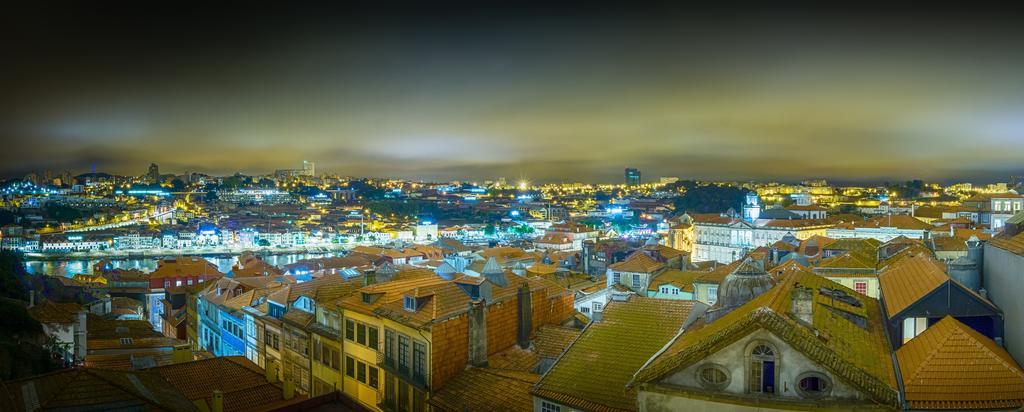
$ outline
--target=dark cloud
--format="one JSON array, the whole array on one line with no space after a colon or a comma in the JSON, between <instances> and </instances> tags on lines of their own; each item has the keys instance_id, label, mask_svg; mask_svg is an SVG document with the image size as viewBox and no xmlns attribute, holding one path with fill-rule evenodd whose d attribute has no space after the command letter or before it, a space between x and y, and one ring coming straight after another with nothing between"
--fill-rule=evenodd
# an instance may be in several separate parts
<instances>
[{"instance_id":1,"label":"dark cloud","mask_svg":"<svg viewBox=\"0 0 1024 412\"><path fill-rule=\"evenodd\" d=\"M831 177L857 180L920 177L932 179L988 179L1019 170L1024 143L1023 33L1012 14L812 14L595 10L485 10L441 7L435 10L312 10L239 8L147 11L88 3L67 10L49 6L3 16L5 61L0 70L0 130L0 174L13 175L46 168L140 174L151 161L172 172L267 173L309 159L317 162L319 170L341 174L440 179L520 177L542 180L618 181L625 166L641 167L649 178L664 175L714 179Z\"/></svg>"}]
</instances>

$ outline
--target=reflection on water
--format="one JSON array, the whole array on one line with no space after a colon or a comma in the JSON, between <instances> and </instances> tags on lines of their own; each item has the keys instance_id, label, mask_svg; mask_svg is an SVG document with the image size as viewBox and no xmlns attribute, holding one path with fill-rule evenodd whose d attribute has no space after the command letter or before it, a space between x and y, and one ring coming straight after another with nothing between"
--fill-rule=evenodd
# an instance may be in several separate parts
<instances>
[{"instance_id":1,"label":"reflection on water","mask_svg":"<svg viewBox=\"0 0 1024 412\"><path fill-rule=\"evenodd\" d=\"M92 266L103 259L88 259L84 260L54 261L28 261L24 264L29 274L44 274L71 277L77 274L87 274L92 273ZM280 267L305 259L336 256L341 253L299 253L262 256L264 260L273 265ZM131 259L111 259L114 268L129 269L136 269L146 272L154 271L157 266L157 258L133 258ZM229 258L217 257L206 257L206 259L214 263L222 273L228 273L237 261L237 256Z\"/></svg>"}]
</instances>

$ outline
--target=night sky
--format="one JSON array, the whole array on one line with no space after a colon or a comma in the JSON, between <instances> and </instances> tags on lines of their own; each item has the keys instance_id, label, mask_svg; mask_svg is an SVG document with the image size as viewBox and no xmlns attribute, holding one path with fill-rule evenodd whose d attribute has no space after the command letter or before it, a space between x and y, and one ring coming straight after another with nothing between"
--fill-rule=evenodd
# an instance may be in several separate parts
<instances>
[{"instance_id":1,"label":"night sky","mask_svg":"<svg viewBox=\"0 0 1024 412\"><path fill-rule=\"evenodd\" d=\"M647 10L472 10L458 6L397 10L255 10L241 6L195 10L128 10L115 6L81 6L4 12L0 18L0 139L0 176L14 176L44 169L141 174L155 161L164 173L200 172L261 174L297 166L304 158L317 163L318 171L346 175L443 180L529 177L533 181L621 181L624 166L639 167L647 181L670 175L702 179L798 179L817 177L854 181L924 178L945 181L986 181L1024 172L1024 21L1009 13L810 13Z\"/></svg>"}]
</instances>

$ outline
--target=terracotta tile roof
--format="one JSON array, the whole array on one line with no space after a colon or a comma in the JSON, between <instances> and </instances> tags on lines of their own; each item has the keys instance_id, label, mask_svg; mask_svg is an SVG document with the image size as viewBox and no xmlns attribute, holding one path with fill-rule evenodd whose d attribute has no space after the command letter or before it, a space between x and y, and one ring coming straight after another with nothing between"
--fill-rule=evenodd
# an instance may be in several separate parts
<instances>
[{"instance_id":1,"label":"terracotta tile roof","mask_svg":"<svg viewBox=\"0 0 1024 412\"><path fill-rule=\"evenodd\" d=\"M657 245L652 245L644 246L644 250L652 251L658 254L661 258L666 260L675 258L681 256L687 255L687 252L669 247L669 246L659 244Z\"/></svg>"},{"instance_id":2,"label":"terracotta tile roof","mask_svg":"<svg viewBox=\"0 0 1024 412\"><path fill-rule=\"evenodd\" d=\"M580 329L551 325L546 325L539 327L533 340L534 352L541 357L555 358L561 355L569 346L581 333Z\"/></svg>"},{"instance_id":3,"label":"terracotta tile roof","mask_svg":"<svg viewBox=\"0 0 1024 412\"><path fill-rule=\"evenodd\" d=\"M540 361L540 357L535 352L520 348L517 344L494 354L488 356L488 366L492 368L532 373Z\"/></svg>"},{"instance_id":4,"label":"terracotta tile roof","mask_svg":"<svg viewBox=\"0 0 1024 412\"><path fill-rule=\"evenodd\" d=\"M512 247L495 247L482 250L478 252L480 256L484 258L485 260L491 257L494 257L503 262L512 259L516 259L526 257L527 253L523 249Z\"/></svg>"},{"instance_id":5,"label":"terracotta tile roof","mask_svg":"<svg viewBox=\"0 0 1024 412\"><path fill-rule=\"evenodd\" d=\"M622 261L609 265L608 268L616 271L644 273L652 273L664 267L664 264L660 263L641 251L636 251Z\"/></svg>"},{"instance_id":6,"label":"terracotta tile roof","mask_svg":"<svg viewBox=\"0 0 1024 412\"><path fill-rule=\"evenodd\" d=\"M856 227L871 227L875 228L884 227L894 227L899 229L914 230L930 230L935 226L908 215L888 215L876 217L865 222L861 222L854 225Z\"/></svg>"},{"instance_id":7,"label":"terracotta tile roof","mask_svg":"<svg viewBox=\"0 0 1024 412\"><path fill-rule=\"evenodd\" d=\"M737 260L727 265L719 265L710 271L704 272L692 281L693 283L720 284L724 278L734 270L744 260Z\"/></svg>"},{"instance_id":8,"label":"terracotta tile roof","mask_svg":"<svg viewBox=\"0 0 1024 412\"><path fill-rule=\"evenodd\" d=\"M224 411L241 411L264 410L302 401L306 398L298 395L290 401L283 400L283 391L279 385L270 383L265 379L263 371L241 356L220 357L153 368L148 370L164 378L168 383L190 401L202 400L209 403L213 390L218 389L224 392Z\"/></svg>"},{"instance_id":9,"label":"terracotta tile roof","mask_svg":"<svg viewBox=\"0 0 1024 412\"><path fill-rule=\"evenodd\" d=\"M453 282L445 282L437 284L422 286L412 289L406 289L401 296L418 296L422 302L415 312L404 309L404 302L399 299L381 305L374 310L375 314L412 327L423 327L467 311L471 299L467 293ZM515 296L517 288L527 280L508 271L505 275L508 280L508 286L503 287L492 283L492 299L486 303L490 304Z\"/></svg>"},{"instance_id":10,"label":"terracotta tile roof","mask_svg":"<svg viewBox=\"0 0 1024 412\"><path fill-rule=\"evenodd\" d=\"M602 320L589 325L533 389L532 394L575 408L593 411L636 411L636 395L634 390L627 390L626 385L637 370L656 352L678 332L693 306L693 302L633 297L628 301L610 301L604 311Z\"/></svg>"},{"instance_id":11,"label":"terracotta tile roof","mask_svg":"<svg viewBox=\"0 0 1024 412\"><path fill-rule=\"evenodd\" d=\"M877 270L883 270L905 258L920 255L933 256L933 252L922 244L918 243L914 243L907 246L898 252L886 258L879 261L877 265Z\"/></svg>"},{"instance_id":12,"label":"terracotta tile roof","mask_svg":"<svg viewBox=\"0 0 1024 412\"><path fill-rule=\"evenodd\" d=\"M648 287L648 291L657 291L659 287L665 284L670 284L679 288L680 290L693 293L694 289L693 282L698 278L707 274L707 272L695 271L686 271L675 269L668 269L655 276L650 282Z\"/></svg>"},{"instance_id":13,"label":"terracotta tile roof","mask_svg":"<svg viewBox=\"0 0 1024 412\"><path fill-rule=\"evenodd\" d=\"M962 238L948 237L935 237L931 239L934 245L934 249L936 252L941 251L967 251L967 246L966 241Z\"/></svg>"},{"instance_id":14,"label":"terracotta tile roof","mask_svg":"<svg viewBox=\"0 0 1024 412\"><path fill-rule=\"evenodd\" d=\"M737 219L727 216L723 216L719 214L689 214L695 224L727 225L737 220Z\"/></svg>"},{"instance_id":15,"label":"terracotta tile roof","mask_svg":"<svg viewBox=\"0 0 1024 412\"><path fill-rule=\"evenodd\" d=\"M240 278L258 276L278 276L283 275L283 271L276 267L255 256L249 256L245 258L240 257L240 262L232 267L232 273L234 278Z\"/></svg>"},{"instance_id":16,"label":"terracotta tile roof","mask_svg":"<svg viewBox=\"0 0 1024 412\"><path fill-rule=\"evenodd\" d=\"M1024 373L1011 356L993 341L951 317L947 316L898 349L896 353L904 384L905 398L912 409L1015 409L1024 406Z\"/></svg>"},{"instance_id":17,"label":"terracotta tile roof","mask_svg":"<svg viewBox=\"0 0 1024 412\"><path fill-rule=\"evenodd\" d=\"M30 316L41 323L61 323L65 324L77 322L77 313L82 310L81 304L73 303L57 303L47 300L45 300L28 309L27 310Z\"/></svg>"},{"instance_id":18,"label":"terracotta tile roof","mask_svg":"<svg viewBox=\"0 0 1024 412\"><path fill-rule=\"evenodd\" d=\"M161 260L158 264L158 268L149 274L149 278L175 277L201 275L202 274L224 276L214 264L205 259L193 257L181 257L183 258Z\"/></svg>"},{"instance_id":19,"label":"terracotta tile roof","mask_svg":"<svg viewBox=\"0 0 1024 412\"><path fill-rule=\"evenodd\" d=\"M315 316L311 313L306 312L303 310L297 309L288 310L282 317L282 320L286 322L300 327L304 327L308 325Z\"/></svg>"},{"instance_id":20,"label":"terracotta tile roof","mask_svg":"<svg viewBox=\"0 0 1024 412\"><path fill-rule=\"evenodd\" d=\"M825 248L837 240L823 236L818 235L814 235L800 242L799 253L808 256L816 256Z\"/></svg>"},{"instance_id":21,"label":"terracotta tile roof","mask_svg":"<svg viewBox=\"0 0 1024 412\"><path fill-rule=\"evenodd\" d=\"M347 310L354 310L366 314L373 314L374 309L382 305L402 299L405 292L418 287L443 283L445 280L438 276L432 276L430 277L423 277L401 280L396 280L364 286L358 289L357 292L337 300L335 304ZM371 297L370 302L364 301L364 295Z\"/></svg>"},{"instance_id":22,"label":"terracotta tile roof","mask_svg":"<svg viewBox=\"0 0 1024 412\"><path fill-rule=\"evenodd\" d=\"M840 255L833 256L822 260L815 267L829 269L855 269L874 270L876 267L875 256L873 252L871 255L861 252L847 252Z\"/></svg>"},{"instance_id":23,"label":"terracotta tile roof","mask_svg":"<svg viewBox=\"0 0 1024 412\"><path fill-rule=\"evenodd\" d=\"M946 282L950 279L938 262L929 256L919 254L899 260L880 274L879 279L882 299L884 300L887 316L891 318Z\"/></svg>"},{"instance_id":24,"label":"terracotta tile roof","mask_svg":"<svg viewBox=\"0 0 1024 412\"><path fill-rule=\"evenodd\" d=\"M554 274L558 268L558 265L552 264L536 263L526 269L528 273L539 275Z\"/></svg>"},{"instance_id":25,"label":"terracotta tile roof","mask_svg":"<svg viewBox=\"0 0 1024 412\"><path fill-rule=\"evenodd\" d=\"M508 371L490 368L468 368L450 381L441 389L432 395L429 402L436 410L456 412L473 411L533 411L533 399L530 393L530 388L539 380L539 375L528 373Z\"/></svg>"},{"instance_id":26,"label":"terracotta tile roof","mask_svg":"<svg viewBox=\"0 0 1024 412\"><path fill-rule=\"evenodd\" d=\"M798 246L782 240L779 240L772 244L770 248L782 251L786 251L793 252L797 250Z\"/></svg>"},{"instance_id":27,"label":"terracotta tile roof","mask_svg":"<svg viewBox=\"0 0 1024 412\"><path fill-rule=\"evenodd\" d=\"M987 243L991 245L1015 254L1024 256L1024 232L1023 232L1011 237L1004 234L995 237L988 241Z\"/></svg>"},{"instance_id":28,"label":"terracotta tile roof","mask_svg":"<svg viewBox=\"0 0 1024 412\"><path fill-rule=\"evenodd\" d=\"M777 228L799 228L825 226L832 226L831 221L816 219L771 219L759 224L760 227Z\"/></svg>"},{"instance_id":29,"label":"terracotta tile roof","mask_svg":"<svg viewBox=\"0 0 1024 412\"><path fill-rule=\"evenodd\" d=\"M781 282L768 291L711 323L698 320L639 371L631 384L656 381L698 361L759 329L768 331L811 360L835 374L856 389L868 395L876 402L896 408L898 400L896 377L878 302L832 281L807 271L794 270L781 278ZM798 287L808 288L815 294L812 327L808 327L790 317L793 290ZM860 308L821 297L821 288L836 290L860 302ZM864 326L849 320L847 316L859 317L863 314ZM848 312L846 316L834 316L835 311Z\"/></svg>"},{"instance_id":30,"label":"terracotta tile roof","mask_svg":"<svg viewBox=\"0 0 1024 412\"><path fill-rule=\"evenodd\" d=\"M89 368L74 368L18 380L0 383L6 395L0 397L9 399L6 406L0 401L3 410L9 411L56 410L133 410L160 411L197 411L196 407L157 374L145 372L117 371Z\"/></svg>"},{"instance_id":31,"label":"terracotta tile roof","mask_svg":"<svg viewBox=\"0 0 1024 412\"><path fill-rule=\"evenodd\" d=\"M869 253L873 255L878 247L882 245L882 242L876 239L870 238L845 238L843 239L837 239L831 242L825 247L822 249L835 250L855 251Z\"/></svg>"}]
</instances>

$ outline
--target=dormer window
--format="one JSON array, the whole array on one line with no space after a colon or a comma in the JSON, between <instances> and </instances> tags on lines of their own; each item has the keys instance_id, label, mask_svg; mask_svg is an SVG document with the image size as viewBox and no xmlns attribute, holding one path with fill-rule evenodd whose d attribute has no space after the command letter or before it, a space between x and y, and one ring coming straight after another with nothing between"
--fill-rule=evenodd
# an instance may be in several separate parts
<instances>
[{"instance_id":1,"label":"dormer window","mask_svg":"<svg viewBox=\"0 0 1024 412\"><path fill-rule=\"evenodd\" d=\"M416 301L417 300L413 297L407 296L404 299L404 309L411 312L415 312L417 308Z\"/></svg>"}]
</instances>

